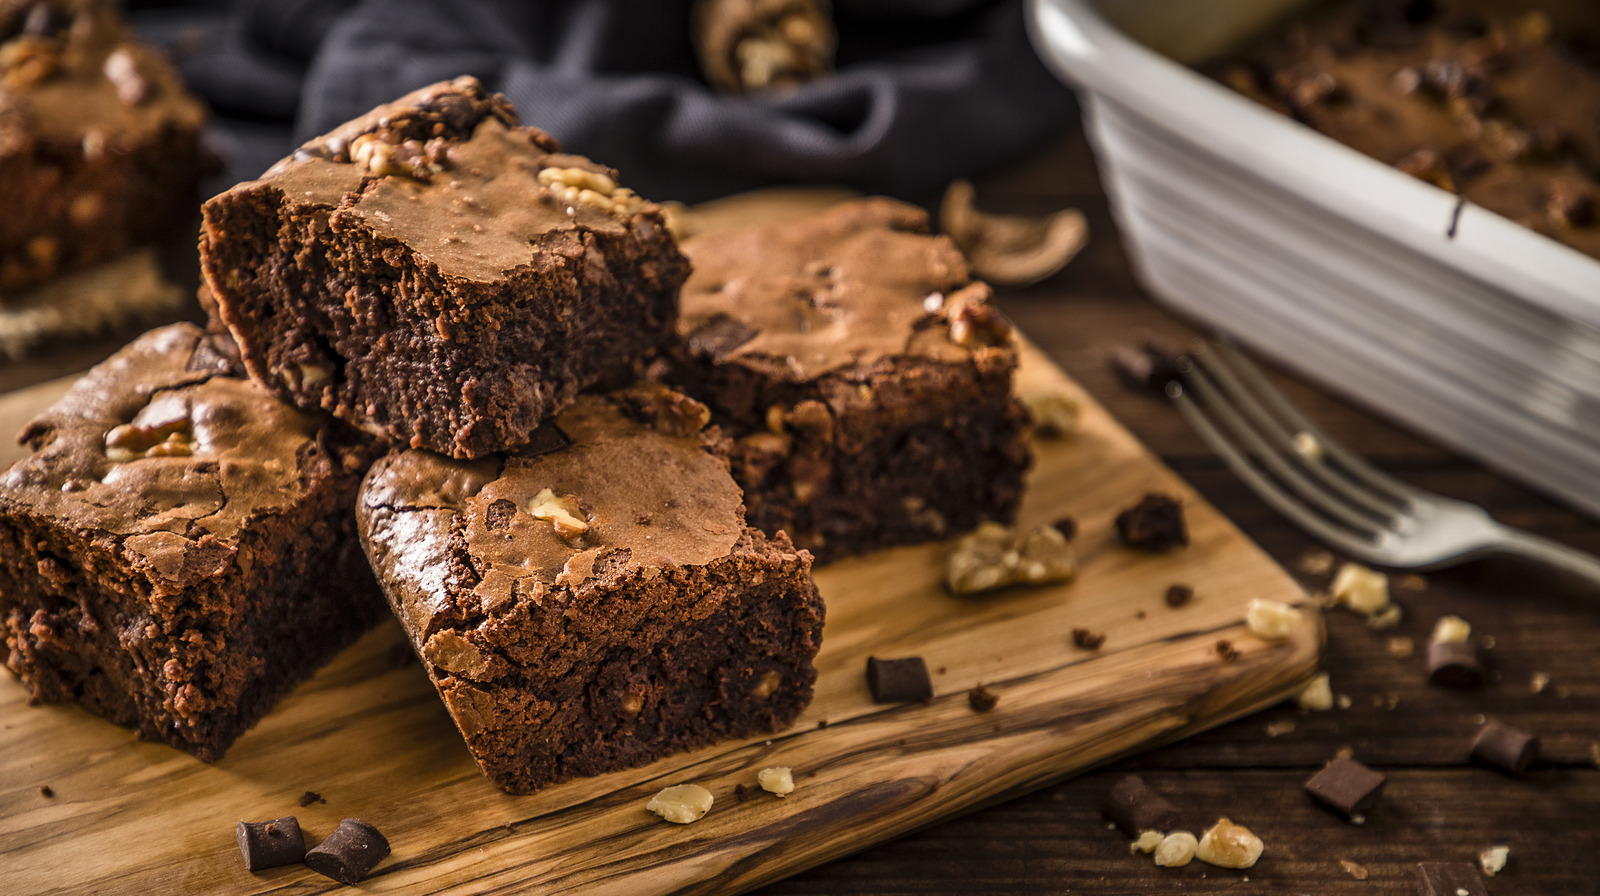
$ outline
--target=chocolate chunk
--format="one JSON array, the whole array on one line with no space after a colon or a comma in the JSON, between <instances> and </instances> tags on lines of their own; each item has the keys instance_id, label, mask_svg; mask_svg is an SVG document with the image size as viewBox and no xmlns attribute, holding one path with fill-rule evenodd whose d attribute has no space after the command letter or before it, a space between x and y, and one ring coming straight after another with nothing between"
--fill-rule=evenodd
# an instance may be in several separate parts
<instances>
[{"instance_id":1,"label":"chocolate chunk","mask_svg":"<svg viewBox=\"0 0 1600 896\"><path fill-rule=\"evenodd\" d=\"M718 312L713 314L684 339L690 353L716 360L726 356L758 335L760 331L744 322L725 313Z\"/></svg>"},{"instance_id":2,"label":"chocolate chunk","mask_svg":"<svg viewBox=\"0 0 1600 896\"><path fill-rule=\"evenodd\" d=\"M1419 896L1488 896L1479 869L1473 864L1461 862L1422 862L1417 865L1416 891Z\"/></svg>"},{"instance_id":3,"label":"chocolate chunk","mask_svg":"<svg viewBox=\"0 0 1600 896\"><path fill-rule=\"evenodd\" d=\"M920 657L897 659L880 659L876 657L868 657L866 670L868 685L875 702L884 703L932 699L931 681L925 661Z\"/></svg>"},{"instance_id":4,"label":"chocolate chunk","mask_svg":"<svg viewBox=\"0 0 1600 896\"><path fill-rule=\"evenodd\" d=\"M1136 776L1130 775L1119 781L1112 789L1102 809L1104 815L1129 837L1138 837L1142 831L1153 830L1165 833L1175 829L1181 824L1178 808Z\"/></svg>"},{"instance_id":5,"label":"chocolate chunk","mask_svg":"<svg viewBox=\"0 0 1600 896\"><path fill-rule=\"evenodd\" d=\"M367 875L390 851L389 843L376 828L358 819L346 818L330 836L304 856L305 864L314 871L346 884L355 884Z\"/></svg>"},{"instance_id":6,"label":"chocolate chunk","mask_svg":"<svg viewBox=\"0 0 1600 896\"><path fill-rule=\"evenodd\" d=\"M980 684L969 691L968 696L969 703L973 710L980 712L987 712L995 708L999 700L999 696Z\"/></svg>"},{"instance_id":7,"label":"chocolate chunk","mask_svg":"<svg viewBox=\"0 0 1600 896\"><path fill-rule=\"evenodd\" d=\"M1167 605L1174 608L1180 607L1188 603L1192 600L1194 593L1192 586L1180 583L1169 586L1164 595L1164 599Z\"/></svg>"},{"instance_id":8,"label":"chocolate chunk","mask_svg":"<svg viewBox=\"0 0 1600 896\"><path fill-rule=\"evenodd\" d=\"M1475 739L1471 749L1471 757L1514 775L1521 775L1538 756L1540 742L1538 737L1498 722L1491 721L1484 725Z\"/></svg>"},{"instance_id":9,"label":"chocolate chunk","mask_svg":"<svg viewBox=\"0 0 1600 896\"><path fill-rule=\"evenodd\" d=\"M1118 514L1115 523L1119 537L1125 546L1154 553L1164 552L1188 545L1188 536L1180 502L1164 493L1148 493L1136 505Z\"/></svg>"},{"instance_id":10,"label":"chocolate chunk","mask_svg":"<svg viewBox=\"0 0 1600 896\"><path fill-rule=\"evenodd\" d=\"M1458 690L1474 690L1483 686L1485 673L1474 644L1450 641L1430 643L1428 650L1429 682L1435 685Z\"/></svg>"},{"instance_id":11,"label":"chocolate chunk","mask_svg":"<svg viewBox=\"0 0 1600 896\"><path fill-rule=\"evenodd\" d=\"M291 815L269 821L257 822L239 822L236 829L236 836L246 869L253 872L269 868L305 862L307 852L302 834L296 818Z\"/></svg>"},{"instance_id":12,"label":"chocolate chunk","mask_svg":"<svg viewBox=\"0 0 1600 896\"><path fill-rule=\"evenodd\" d=\"M1361 822L1377 802L1386 783L1386 777L1359 762L1348 759L1335 759L1305 782L1304 789L1314 800L1342 814L1353 821Z\"/></svg>"},{"instance_id":13,"label":"chocolate chunk","mask_svg":"<svg viewBox=\"0 0 1600 896\"><path fill-rule=\"evenodd\" d=\"M1129 388L1164 395L1167 384L1179 378L1174 351L1153 341L1148 341L1138 346L1122 344L1113 347L1110 358L1114 370Z\"/></svg>"}]
</instances>

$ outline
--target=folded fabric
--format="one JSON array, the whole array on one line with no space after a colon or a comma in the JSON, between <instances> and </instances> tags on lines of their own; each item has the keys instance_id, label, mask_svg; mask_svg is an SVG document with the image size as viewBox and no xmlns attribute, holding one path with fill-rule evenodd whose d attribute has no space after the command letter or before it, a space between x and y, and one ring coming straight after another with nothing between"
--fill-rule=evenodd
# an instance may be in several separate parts
<instances>
[{"instance_id":1,"label":"folded fabric","mask_svg":"<svg viewBox=\"0 0 1600 896\"><path fill-rule=\"evenodd\" d=\"M468 73L509 96L526 122L551 132L569 149L618 167L629 184L651 198L695 201L772 183L827 182L912 198L930 198L949 180L1004 162L1053 133L1073 119L1073 97L1039 62L1026 37L1020 0L835 0L833 11L839 34L836 74L790 88L730 96L712 89L699 71L691 37L690 0L255 0L196 2L175 9L169 0L156 10L135 10L134 22L169 39L193 88L212 103L231 164L223 184L252 176L300 142L416 87ZM194 25L205 28L205 39L194 40Z\"/></svg>"}]
</instances>

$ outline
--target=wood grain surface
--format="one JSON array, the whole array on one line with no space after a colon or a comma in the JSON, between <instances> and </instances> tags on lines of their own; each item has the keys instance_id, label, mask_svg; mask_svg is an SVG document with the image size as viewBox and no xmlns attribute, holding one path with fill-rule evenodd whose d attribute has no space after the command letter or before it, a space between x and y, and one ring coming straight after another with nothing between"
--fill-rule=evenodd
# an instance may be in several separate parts
<instances>
[{"instance_id":1,"label":"wood grain surface","mask_svg":"<svg viewBox=\"0 0 1600 896\"><path fill-rule=\"evenodd\" d=\"M1312 674L1320 658L1324 627L1313 606L1291 640L1271 645L1248 635L1240 621L1251 597L1307 603L1301 587L1036 350L1027 350L1018 387L1025 394L1060 390L1084 403L1083 430L1073 439L1040 442L1021 519L1026 525L1074 516L1082 571L1072 584L974 599L950 598L937 584L944 545L905 548L834 564L816 576L829 608L815 702L794 727L767 740L737 741L523 797L507 796L479 775L421 668L409 657L397 625L383 624L294 692L214 766L151 743L69 706L27 707L21 686L7 675L0 690L0 893L313 893L343 888L301 867L246 873L233 840L234 823L296 814L312 842L352 815L383 829L394 850L360 889L386 893L733 892L745 890L1157 744L1172 741L1282 700ZM1166 556L1135 553L1116 543L1111 519L1149 489L1169 492L1183 499L1193 543ZM925 656L933 672L936 698L928 704L876 706L865 689L863 667L868 656ZM690 826L668 825L643 808L662 785L699 782L717 797L710 815ZM770 764L794 767L798 790L782 801L758 790L754 774ZM14 430L59 384L0 402L0 430ZM1197 599L1176 610L1162 600L1167 585L1193 584ZM966 694L980 682L1000 697L994 711L976 712ZM1072 646L1074 627L1106 635L1098 652ZM1222 638L1237 646L1239 659L1225 663L1215 649ZM323 798L303 808L297 802L309 790Z\"/></svg>"}]
</instances>

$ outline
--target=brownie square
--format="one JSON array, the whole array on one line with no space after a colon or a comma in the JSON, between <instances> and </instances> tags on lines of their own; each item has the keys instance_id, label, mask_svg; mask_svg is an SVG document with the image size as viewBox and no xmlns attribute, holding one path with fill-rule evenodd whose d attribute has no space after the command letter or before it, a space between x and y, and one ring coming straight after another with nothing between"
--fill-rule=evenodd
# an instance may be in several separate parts
<instances>
[{"instance_id":1,"label":"brownie square","mask_svg":"<svg viewBox=\"0 0 1600 896\"><path fill-rule=\"evenodd\" d=\"M605 396L586 395L541 430L533 448L509 455L462 462L419 450L395 453L377 462L364 483L358 510L362 539L389 600L482 771L507 792L527 793L570 778L626 768L726 738L770 732L789 725L811 700L824 608L809 573L812 558L781 535L770 538L744 524L742 501L702 406L670 391L637 390Z\"/></svg>"},{"instance_id":2,"label":"brownie square","mask_svg":"<svg viewBox=\"0 0 1600 896\"><path fill-rule=\"evenodd\" d=\"M199 180L212 164L199 139L206 115L203 106L185 91L175 70L157 50L131 40L112 3L101 0L0 0L0 193L6 214L0 216L0 303L63 272L105 261L145 243L190 243L199 203Z\"/></svg>"},{"instance_id":3,"label":"brownie square","mask_svg":"<svg viewBox=\"0 0 1600 896\"><path fill-rule=\"evenodd\" d=\"M33 451L0 477L0 601L9 669L19 677L33 703L77 702L91 712L209 761L215 760L289 688L383 615L383 603L355 536L353 506L360 477L372 455L364 440L346 441L327 419L286 407L230 368L225 356L192 324L152 330L88 373L59 402L29 424L20 437Z\"/></svg>"},{"instance_id":4,"label":"brownie square","mask_svg":"<svg viewBox=\"0 0 1600 896\"><path fill-rule=\"evenodd\" d=\"M687 263L666 230L659 207L616 185L616 173L579 156L561 154L556 140L536 129L519 127L512 107L469 77L424 88L307 143L256 180L238 185L205 203L201 248L204 274L251 375L300 408L318 408L397 444L468 458L521 446L542 422L609 371L632 364L670 335Z\"/></svg>"},{"instance_id":5,"label":"brownie square","mask_svg":"<svg viewBox=\"0 0 1600 896\"><path fill-rule=\"evenodd\" d=\"M696 269L683 289L680 344L669 378L713 409L714 419L735 437L731 454L734 477L745 490L751 523L769 534L782 531L823 560L950 536L988 519L1010 521L1015 515L1029 461L1024 412L1011 394L1017 355L1010 326L990 305L990 288L972 279L964 257L948 239L927 234L927 215L913 206L882 198L850 202L807 218L696 237L683 245Z\"/></svg>"}]
</instances>

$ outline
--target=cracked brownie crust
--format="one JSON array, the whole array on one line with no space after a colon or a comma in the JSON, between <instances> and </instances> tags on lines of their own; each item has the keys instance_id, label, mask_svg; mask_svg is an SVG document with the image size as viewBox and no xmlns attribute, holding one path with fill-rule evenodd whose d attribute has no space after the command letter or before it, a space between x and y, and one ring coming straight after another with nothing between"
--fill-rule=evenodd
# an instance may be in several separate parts
<instances>
[{"instance_id":1,"label":"cracked brownie crust","mask_svg":"<svg viewBox=\"0 0 1600 896\"><path fill-rule=\"evenodd\" d=\"M78 702L89 711L207 760L215 760L287 690L378 618L384 606L356 541L350 509L371 449L341 439L324 420L286 407L231 370L227 355L191 324L151 331L90 372L63 399L27 426L20 439L34 451L0 478L0 602L9 666L37 703Z\"/></svg>"},{"instance_id":2,"label":"cracked brownie crust","mask_svg":"<svg viewBox=\"0 0 1600 896\"><path fill-rule=\"evenodd\" d=\"M508 792L525 793L571 778L641 765L676 751L775 730L790 724L811 699L824 610L809 573L811 558L781 535L771 539L744 524L740 493L704 424L705 408L671 392L635 392L608 397L582 396L522 454L459 462L421 451L399 452L377 462L364 483L358 511L362 538L390 601L483 772Z\"/></svg>"},{"instance_id":3,"label":"cracked brownie crust","mask_svg":"<svg viewBox=\"0 0 1600 896\"><path fill-rule=\"evenodd\" d=\"M525 444L536 427L612 368L631 364L669 336L688 266L665 228L659 208L617 185L615 173L582 157L562 154L555 140L537 129L519 127L512 107L470 77L421 89L302 146L255 181L241 184L205 203L201 262L221 318L237 341L251 375L300 408L318 408L395 443L468 459Z\"/></svg>"},{"instance_id":4,"label":"cracked brownie crust","mask_svg":"<svg viewBox=\"0 0 1600 896\"><path fill-rule=\"evenodd\" d=\"M712 407L715 420L733 434L732 470L745 490L751 523L769 534L782 530L822 560L955 535L986 519L1009 521L1015 514L1029 457L1025 441L1025 415L1011 394L1017 357L1010 326L989 304L990 289L972 278L964 258L948 239L928 235L926 213L891 199L851 201L811 218L695 237L683 247L696 267L684 289L679 348L671 374L677 384Z\"/></svg>"}]
</instances>

